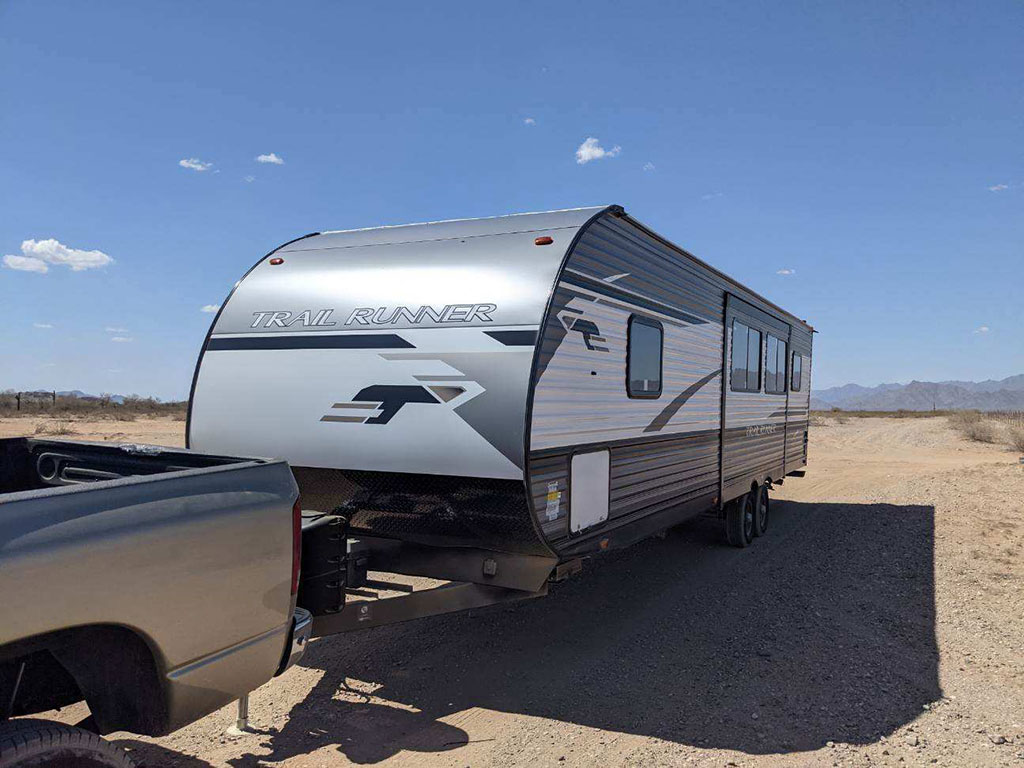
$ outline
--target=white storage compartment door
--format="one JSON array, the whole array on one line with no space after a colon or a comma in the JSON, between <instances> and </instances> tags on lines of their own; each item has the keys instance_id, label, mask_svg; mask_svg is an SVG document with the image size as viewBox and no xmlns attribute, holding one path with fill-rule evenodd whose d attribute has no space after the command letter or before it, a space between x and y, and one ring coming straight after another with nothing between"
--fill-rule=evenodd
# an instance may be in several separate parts
<instances>
[{"instance_id":1,"label":"white storage compartment door","mask_svg":"<svg viewBox=\"0 0 1024 768\"><path fill-rule=\"evenodd\" d=\"M590 452L574 454L571 459L570 488L570 531L575 533L603 522L608 518L610 485L610 455L608 449Z\"/></svg>"}]
</instances>

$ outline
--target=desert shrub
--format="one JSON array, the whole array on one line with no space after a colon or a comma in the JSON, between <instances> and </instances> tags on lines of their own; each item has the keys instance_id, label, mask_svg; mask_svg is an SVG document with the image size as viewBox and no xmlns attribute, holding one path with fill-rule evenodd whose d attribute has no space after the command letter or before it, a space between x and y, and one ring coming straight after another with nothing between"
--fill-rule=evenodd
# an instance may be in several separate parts
<instances>
[{"instance_id":1,"label":"desert shrub","mask_svg":"<svg viewBox=\"0 0 1024 768\"><path fill-rule=\"evenodd\" d=\"M1024 424L1011 424L1007 431L1010 445L1015 449L1023 453L1024 453Z\"/></svg>"},{"instance_id":2,"label":"desert shrub","mask_svg":"<svg viewBox=\"0 0 1024 768\"><path fill-rule=\"evenodd\" d=\"M841 414L837 414L834 418L834 423L842 425L848 423L848 416Z\"/></svg>"},{"instance_id":3,"label":"desert shrub","mask_svg":"<svg viewBox=\"0 0 1024 768\"><path fill-rule=\"evenodd\" d=\"M948 418L949 423L955 429L962 431L972 425L982 422L986 419L980 412L972 410L966 410L962 411L957 411L951 414Z\"/></svg>"},{"instance_id":4,"label":"desert shrub","mask_svg":"<svg viewBox=\"0 0 1024 768\"><path fill-rule=\"evenodd\" d=\"M47 422L38 423L35 429L35 435L48 435L57 436L78 434L78 431L75 429L70 421L64 419Z\"/></svg>"},{"instance_id":5,"label":"desert shrub","mask_svg":"<svg viewBox=\"0 0 1024 768\"><path fill-rule=\"evenodd\" d=\"M19 409L19 393L13 390L0 391L0 416L35 416L57 418L72 416L101 420L132 421L140 417L178 416L185 413L187 405L185 401L163 402L157 399L132 395L126 396L121 403L111 395L89 396L61 395L51 391L21 392Z\"/></svg>"},{"instance_id":6,"label":"desert shrub","mask_svg":"<svg viewBox=\"0 0 1024 768\"><path fill-rule=\"evenodd\" d=\"M998 431L994 422L981 413L974 411L965 411L952 415L949 420L951 426L968 440L985 443L994 443L998 441Z\"/></svg>"}]
</instances>

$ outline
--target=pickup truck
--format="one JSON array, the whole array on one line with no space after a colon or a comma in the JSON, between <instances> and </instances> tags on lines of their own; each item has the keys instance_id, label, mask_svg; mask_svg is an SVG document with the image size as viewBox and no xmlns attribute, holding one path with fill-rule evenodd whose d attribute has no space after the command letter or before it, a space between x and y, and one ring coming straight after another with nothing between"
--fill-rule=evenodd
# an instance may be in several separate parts
<instances>
[{"instance_id":1,"label":"pickup truck","mask_svg":"<svg viewBox=\"0 0 1024 768\"><path fill-rule=\"evenodd\" d=\"M310 614L296 607L301 541L301 513L295 481L285 461L219 456L159 447L18 438L0 440L0 765L131 766L126 754L99 736L121 730L150 735L164 735L248 694L299 659L310 632ZM91 714L76 727L24 716L83 701Z\"/></svg>"}]
</instances>

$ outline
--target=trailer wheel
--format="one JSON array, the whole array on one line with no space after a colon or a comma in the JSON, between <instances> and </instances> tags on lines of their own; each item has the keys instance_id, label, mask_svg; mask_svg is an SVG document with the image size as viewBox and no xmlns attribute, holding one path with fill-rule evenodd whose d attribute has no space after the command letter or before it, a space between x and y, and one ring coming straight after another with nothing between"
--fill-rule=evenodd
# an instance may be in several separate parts
<instances>
[{"instance_id":1,"label":"trailer wheel","mask_svg":"<svg viewBox=\"0 0 1024 768\"><path fill-rule=\"evenodd\" d=\"M769 514L770 504L768 483L760 485L756 492L755 515L754 536L761 536L766 533L769 521Z\"/></svg>"},{"instance_id":2,"label":"trailer wheel","mask_svg":"<svg viewBox=\"0 0 1024 768\"><path fill-rule=\"evenodd\" d=\"M747 547L753 539L755 523L755 503L752 493L747 493L732 502L727 508L725 522L726 537L730 545L741 548Z\"/></svg>"},{"instance_id":3,"label":"trailer wheel","mask_svg":"<svg viewBox=\"0 0 1024 768\"><path fill-rule=\"evenodd\" d=\"M80 728L42 719L27 718L7 722L0 727L0 768L136 768L136 764L124 750L106 741L96 734Z\"/></svg>"}]
</instances>

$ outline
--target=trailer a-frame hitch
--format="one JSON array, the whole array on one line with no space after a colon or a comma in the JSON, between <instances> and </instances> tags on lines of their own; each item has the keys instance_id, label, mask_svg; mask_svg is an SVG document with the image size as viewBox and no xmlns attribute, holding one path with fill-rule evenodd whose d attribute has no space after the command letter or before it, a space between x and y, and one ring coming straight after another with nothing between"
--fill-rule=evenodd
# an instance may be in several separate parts
<instances>
[{"instance_id":1,"label":"trailer a-frame hitch","mask_svg":"<svg viewBox=\"0 0 1024 768\"><path fill-rule=\"evenodd\" d=\"M313 613L313 638L547 595L547 583L559 564L555 558L493 552L472 548L430 547L376 537L350 535L347 518L337 514L310 514L303 516L302 567L297 604Z\"/></svg>"}]
</instances>

